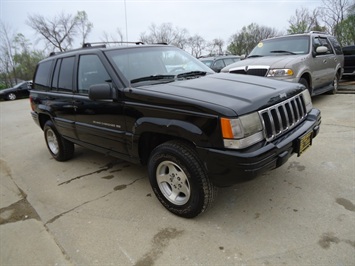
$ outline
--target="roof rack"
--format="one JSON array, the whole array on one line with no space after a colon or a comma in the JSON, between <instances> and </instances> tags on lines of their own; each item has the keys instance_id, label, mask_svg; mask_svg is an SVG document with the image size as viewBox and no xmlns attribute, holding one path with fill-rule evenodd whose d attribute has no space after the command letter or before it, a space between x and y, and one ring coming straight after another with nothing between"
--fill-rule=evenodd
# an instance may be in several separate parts
<instances>
[{"instance_id":1,"label":"roof rack","mask_svg":"<svg viewBox=\"0 0 355 266\"><path fill-rule=\"evenodd\" d=\"M114 41L110 42L98 42L84 43L82 47L82 48L86 48L93 47L95 45L94 47L98 48L106 48L106 44L129 44L142 45L145 43L138 41L139 42L117 41Z\"/></svg>"},{"instance_id":2,"label":"roof rack","mask_svg":"<svg viewBox=\"0 0 355 266\"><path fill-rule=\"evenodd\" d=\"M311 31L308 33L322 34L328 34L326 32L316 31Z\"/></svg>"},{"instance_id":3,"label":"roof rack","mask_svg":"<svg viewBox=\"0 0 355 266\"><path fill-rule=\"evenodd\" d=\"M59 54L73 51L77 51L83 49L88 49L93 48L91 49L98 48L106 48L106 44L131 44L140 45L144 45L145 43L140 41L134 42L118 41L106 42L102 41L104 42L88 42L83 44L81 48L74 49L66 51L56 52L52 52L48 55L51 56L53 56ZM167 43L156 43L158 44L167 45Z\"/></svg>"}]
</instances>

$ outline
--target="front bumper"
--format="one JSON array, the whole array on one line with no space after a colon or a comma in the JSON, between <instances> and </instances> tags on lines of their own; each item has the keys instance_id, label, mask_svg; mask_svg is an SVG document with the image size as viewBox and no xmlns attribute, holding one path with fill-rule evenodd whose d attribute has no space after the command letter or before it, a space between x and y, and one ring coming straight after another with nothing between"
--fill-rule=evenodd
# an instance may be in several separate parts
<instances>
[{"instance_id":1,"label":"front bumper","mask_svg":"<svg viewBox=\"0 0 355 266\"><path fill-rule=\"evenodd\" d=\"M311 131L313 132L312 138L317 136L319 132L321 120L321 112L317 109L312 109L305 120L299 125L279 138L257 149L240 151L215 149L199 147L198 152L200 156L203 160L207 169L209 177L216 186L229 186L239 182L247 181L266 171L279 167L285 163L289 157L297 152L298 140L304 134Z\"/></svg>"}]
</instances>

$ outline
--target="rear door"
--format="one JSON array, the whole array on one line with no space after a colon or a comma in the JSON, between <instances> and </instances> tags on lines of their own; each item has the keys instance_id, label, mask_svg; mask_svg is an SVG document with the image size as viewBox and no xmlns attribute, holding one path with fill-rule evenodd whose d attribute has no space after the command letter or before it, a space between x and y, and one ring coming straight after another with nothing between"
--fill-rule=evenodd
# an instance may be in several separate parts
<instances>
[{"instance_id":1,"label":"rear door","mask_svg":"<svg viewBox=\"0 0 355 266\"><path fill-rule=\"evenodd\" d=\"M72 103L73 95L73 73L75 60L75 56L61 58L48 60L43 62L38 65L33 83L33 91L31 92L31 96L42 113L47 114L52 120L60 134L67 138L76 139L76 136L74 124L75 115Z\"/></svg>"}]
</instances>

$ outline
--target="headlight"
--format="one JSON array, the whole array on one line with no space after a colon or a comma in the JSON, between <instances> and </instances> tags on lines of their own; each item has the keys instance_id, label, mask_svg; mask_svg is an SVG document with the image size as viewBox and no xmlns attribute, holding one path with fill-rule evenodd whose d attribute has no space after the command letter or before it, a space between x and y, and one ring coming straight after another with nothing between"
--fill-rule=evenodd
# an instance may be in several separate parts
<instances>
[{"instance_id":1,"label":"headlight","mask_svg":"<svg viewBox=\"0 0 355 266\"><path fill-rule=\"evenodd\" d=\"M313 108L310 94L308 90L307 89L303 91L302 94L307 113Z\"/></svg>"},{"instance_id":2,"label":"headlight","mask_svg":"<svg viewBox=\"0 0 355 266\"><path fill-rule=\"evenodd\" d=\"M292 69L270 69L267 76L270 77L284 77L293 76L294 73Z\"/></svg>"},{"instance_id":3,"label":"headlight","mask_svg":"<svg viewBox=\"0 0 355 266\"><path fill-rule=\"evenodd\" d=\"M262 124L258 113L253 113L251 114L232 119L226 118L220 118L221 123L222 135L224 140L224 144L225 148L238 149L242 149L252 145L264 139L264 136L262 132Z\"/></svg>"}]
</instances>

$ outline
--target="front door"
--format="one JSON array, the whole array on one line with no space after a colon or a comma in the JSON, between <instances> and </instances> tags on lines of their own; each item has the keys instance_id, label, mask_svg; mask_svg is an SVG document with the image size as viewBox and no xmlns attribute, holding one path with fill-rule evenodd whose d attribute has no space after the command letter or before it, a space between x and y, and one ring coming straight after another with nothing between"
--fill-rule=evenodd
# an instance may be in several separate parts
<instances>
[{"instance_id":1,"label":"front door","mask_svg":"<svg viewBox=\"0 0 355 266\"><path fill-rule=\"evenodd\" d=\"M316 48L320 46L324 46L328 48L328 51L324 54L320 54L316 55L313 61L314 65L313 66L313 78L314 82L313 86L314 90L322 89L326 86L330 85L334 79L334 75L336 67L336 56L332 47L327 39L322 37L314 37L313 40L313 48L315 53Z\"/></svg>"},{"instance_id":2,"label":"front door","mask_svg":"<svg viewBox=\"0 0 355 266\"><path fill-rule=\"evenodd\" d=\"M77 76L77 92L74 96L74 103L76 111L76 128L79 140L90 145L94 145L97 149L105 148L109 154L112 151L124 155L128 154L125 142L125 121L123 115L123 103L115 100L96 101L90 100L88 94L90 85L107 83L111 86L115 86L111 78L97 54L86 54L84 55L80 55L79 60Z\"/></svg>"}]
</instances>

